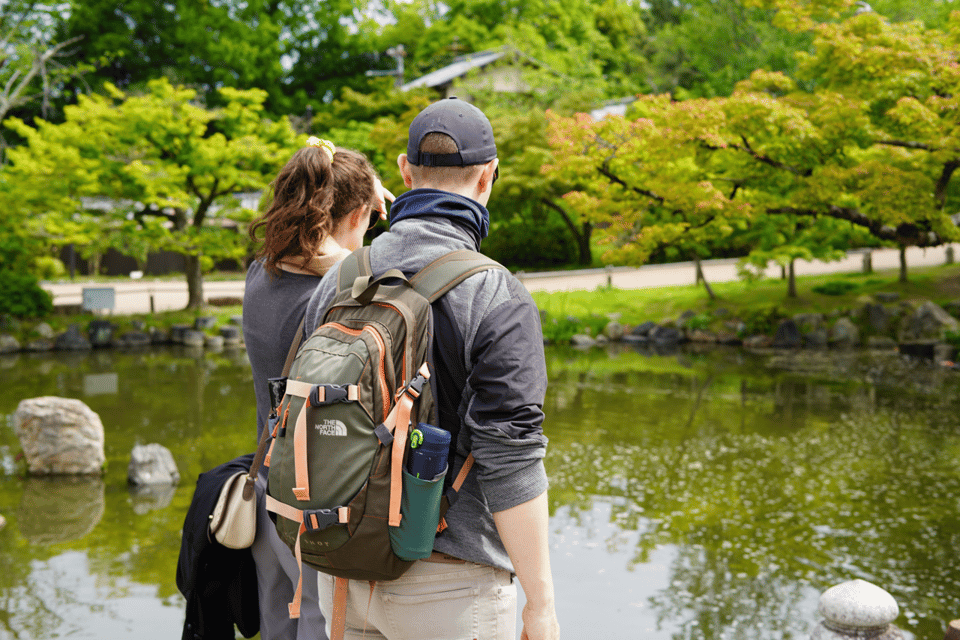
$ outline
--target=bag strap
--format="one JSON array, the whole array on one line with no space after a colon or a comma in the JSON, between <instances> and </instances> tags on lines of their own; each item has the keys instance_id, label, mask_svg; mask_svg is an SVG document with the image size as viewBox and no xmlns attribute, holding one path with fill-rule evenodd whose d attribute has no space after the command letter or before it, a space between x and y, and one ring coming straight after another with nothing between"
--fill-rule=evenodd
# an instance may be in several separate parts
<instances>
[{"instance_id":1,"label":"bag strap","mask_svg":"<svg viewBox=\"0 0 960 640\"><path fill-rule=\"evenodd\" d=\"M255 456L245 480L245 485L243 491L243 495L244 499L249 499L254 489L254 483L258 473L264 462L271 435L271 430L267 427L270 425L264 425L263 431L261 437ZM282 377L287 377L294 361L300 345L303 339L303 330L305 319L301 319L288 353L282 372Z\"/></svg>"},{"instance_id":2,"label":"bag strap","mask_svg":"<svg viewBox=\"0 0 960 640\"><path fill-rule=\"evenodd\" d=\"M302 318L292 341L283 367L281 377L288 377L291 368L303 339L303 330L305 322L305 318Z\"/></svg>"},{"instance_id":3,"label":"bag strap","mask_svg":"<svg viewBox=\"0 0 960 640\"><path fill-rule=\"evenodd\" d=\"M424 297L431 303L434 302L462 281L475 274L486 270L507 269L494 260L477 252L469 250L458 250L444 255L430 263L410 278L410 284Z\"/></svg>"},{"instance_id":4,"label":"bag strap","mask_svg":"<svg viewBox=\"0 0 960 640\"><path fill-rule=\"evenodd\" d=\"M354 251L341 262L338 276L337 293L352 288L356 279L363 276L372 277L373 274L370 259L370 246L364 246Z\"/></svg>"},{"instance_id":5,"label":"bag strap","mask_svg":"<svg viewBox=\"0 0 960 640\"><path fill-rule=\"evenodd\" d=\"M427 265L409 279L411 286L430 302L434 302L459 283L476 273L491 269L507 269L493 259L471 250L457 250L444 255ZM372 279L373 273L370 256L370 246L365 246L356 250L341 262L338 280L338 292L353 289L356 279L360 277L368 277Z\"/></svg>"}]
</instances>

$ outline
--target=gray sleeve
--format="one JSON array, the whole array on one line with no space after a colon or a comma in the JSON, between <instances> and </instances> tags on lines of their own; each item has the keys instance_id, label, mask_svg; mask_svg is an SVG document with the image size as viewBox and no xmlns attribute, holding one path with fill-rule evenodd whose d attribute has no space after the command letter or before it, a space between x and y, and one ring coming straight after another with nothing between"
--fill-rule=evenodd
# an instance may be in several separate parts
<instances>
[{"instance_id":1,"label":"gray sleeve","mask_svg":"<svg viewBox=\"0 0 960 640\"><path fill-rule=\"evenodd\" d=\"M309 337L317 327L321 324L327 307L336 295L337 285L339 277L340 262L325 275L311 297L307 305L304 316L304 338Z\"/></svg>"},{"instance_id":2,"label":"gray sleeve","mask_svg":"<svg viewBox=\"0 0 960 640\"><path fill-rule=\"evenodd\" d=\"M471 370L468 377L465 423L471 434L472 451L477 462L479 479L492 512L502 511L536 498L548 488L543 461L547 440L542 431L544 401L547 379L539 312L526 290L514 278L507 280L508 297L497 296L498 301L484 316L480 322L471 347Z\"/></svg>"}]
</instances>

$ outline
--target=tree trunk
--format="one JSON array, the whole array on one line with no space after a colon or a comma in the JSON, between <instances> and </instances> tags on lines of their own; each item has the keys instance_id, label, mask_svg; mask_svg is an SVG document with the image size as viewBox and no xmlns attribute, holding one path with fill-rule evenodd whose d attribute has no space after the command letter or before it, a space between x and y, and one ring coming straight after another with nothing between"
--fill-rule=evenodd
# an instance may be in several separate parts
<instances>
[{"instance_id":1,"label":"tree trunk","mask_svg":"<svg viewBox=\"0 0 960 640\"><path fill-rule=\"evenodd\" d=\"M908 281L907 269L906 252L906 246L901 245L899 249L899 260L900 264L899 277L899 283L907 283Z\"/></svg>"},{"instance_id":2,"label":"tree trunk","mask_svg":"<svg viewBox=\"0 0 960 640\"><path fill-rule=\"evenodd\" d=\"M581 226L582 231L576 238L578 246L578 263L582 266L589 266L592 262L592 253L590 244L592 232L592 224L588 222L583 222Z\"/></svg>"},{"instance_id":3,"label":"tree trunk","mask_svg":"<svg viewBox=\"0 0 960 640\"><path fill-rule=\"evenodd\" d=\"M187 309L197 309L202 307L204 303L203 288L203 281L200 256L184 255L188 292L188 298Z\"/></svg>"},{"instance_id":4,"label":"tree trunk","mask_svg":"<svg viewBox=\"0 0 960 640\"><path fill-rule=\"evenodd\" d=\"M578 265L587 266L592 263L592 254L590 245L590 241L592 233L592 224L588 222L582 222L578 230L576 223L564 209L548 198L542 198L541 203L559 213L574 239L577 245L578 253Z\"/></svg>"},{"instance_id":5,"label":"tree trunk","mask_svg":"<svg viewBox=\"0 0 960 640\"><path fill-rule=\"evenodd\" d=\"M787 296L790 298L798 298L797 294L795 272L795 260L791 259L788 266L787 271L788 289Z\"/></svg>"},{"instance_id":6,"label":"tree trunk","mask_svg":"<svg viewBox=\"0 0 960 640\"><path fill-rule=\"evenodd\" d=\"M694 256L694 259L696 271L696 281L698 284L702 282L708 295L711 300L715 300L716 296L714 292L705 277L703 273L701 262L699 256Z\"/></svg>"}]
</instances>

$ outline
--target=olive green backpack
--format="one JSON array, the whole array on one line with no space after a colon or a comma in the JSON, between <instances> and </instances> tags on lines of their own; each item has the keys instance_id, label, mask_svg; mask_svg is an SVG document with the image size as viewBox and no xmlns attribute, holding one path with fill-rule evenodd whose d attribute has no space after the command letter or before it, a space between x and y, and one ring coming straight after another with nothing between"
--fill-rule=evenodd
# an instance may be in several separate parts
<instances>
[{"instance_id":1,"label":"olive green backpack","mask_svg":"<svg viewBox=\"0 0 960 640\"><path fill-rule=\"evenodd\" d=\"M339 578L373 581L397 579L418 559L430 556L442 514L467 474L472 457L463 466L448 495L441 497L445 477L423 480L404 472L410 426L422 422L437 424L429 377L433 337L431 304L471 274L503 266L473 251L457 251L441 257L408 279L395 269L372 279L368 246L345 258L339 271L338 292L326 311L321 325L300 345L301 329L287 357L285 391L266 429L274 439L265 463L269 465L267 509L275 514L277 532L301 562ZM301 590L299 585L290 609L291 617L299 616ZM336 599L345 607L345 580L338 580ZM334 629L339 609L335 602Z\"/></svg>"}]
</instances>

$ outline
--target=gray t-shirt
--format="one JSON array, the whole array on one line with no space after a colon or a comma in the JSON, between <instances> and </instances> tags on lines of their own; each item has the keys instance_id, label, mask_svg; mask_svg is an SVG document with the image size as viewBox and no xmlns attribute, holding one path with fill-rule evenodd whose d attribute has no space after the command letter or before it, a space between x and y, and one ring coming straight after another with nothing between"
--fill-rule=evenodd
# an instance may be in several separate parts
<instances>
[{"instance_id":1,"label":"gray t-shirt","mask_svg":"<svg viewBox=\"0 0 960 640\"><path fill-rule=\"evenodd\" d=\"M257 436L258 442L271 409L266 379L281 376L285 361L310 297L321 280L318 276L281 271L277 277L267 271L260 260L252 262L247 272L243 303L243 334L252 371L257 405Z\"/></svg>"}]
</instances>

